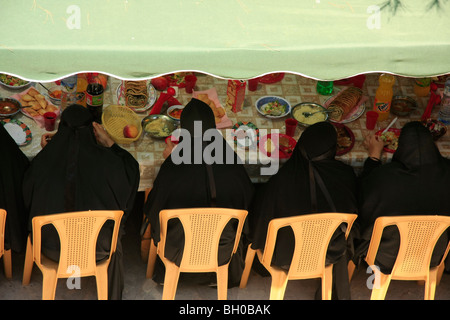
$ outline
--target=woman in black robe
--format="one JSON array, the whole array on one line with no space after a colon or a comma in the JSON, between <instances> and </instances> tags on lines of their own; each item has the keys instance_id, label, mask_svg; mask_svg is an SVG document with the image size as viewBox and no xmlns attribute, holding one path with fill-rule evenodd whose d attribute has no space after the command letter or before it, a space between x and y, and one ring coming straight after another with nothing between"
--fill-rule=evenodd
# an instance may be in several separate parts
<instances>
[{"instance_id":1,"label":"woman in black robe","mask_svg":"<svg viewBox=\"0 0 450 320\"><path fill-rule=\"evenodd\" d=\"M208 105L194 97L186 106L181 114L180 122L181 128L187 130L191 138L189 142L180 139L180 143L165 160L162 164L144 208L144 212L151 224L151 235L156 245L160 240L159 212L164 209L192 208L197 207L216 207L240 209L247 210L251 202L253 194L253 186L242 164L238 163L237 156L221 135L217 140L203 142L204 132L216 129L214 114ZM169 222L165 256L178 265L181 261L184 243L184 236L182 227L178 220ZM233 245L236 228L235 221L231 221L226 227L222 235L219 252L219 266L228 262ZM239 284L244 265L245 264L241 245L229 264L229 286L235 286ZM161 260L156 261L154 280L161 284L164 280L164 270ZM212 164L202 156L203 150L207 152L216 142L222 147L216 149L214 154L215 160ZM183 156L186 161L179 162L179 156ZM201 124L201 129L196 130L195 124Z\"/></svg>"},{"instance_id":2,"label":"woman in black robe","mask_svg":"<svg viewBox=\"0 0 450 320\"><path fill-rule=\"evenodd\" d=\"M450 198L447 193L450 185L450 160L442 157L428 129L418 121L408 123L402 128L398 143L398 147L394 154L391 162L381 165L380 158L383 147L383 142L379 142L373 135L366 138L366 145L369 150L369 156L365 162L363 171L360 176L360 195L359 204L360 212L358 223L361 235L358 237L354 263L358 264L366 255L375 220L381 216L422 215L450 215ZM396 226L385 227L375 263L385 275L390 273L396 258L399 246L399 234ZM448 236L445 232L438 242L432 257L431 266L437 266L447 245Z\"/></svg>"},{"instance_id":3,"label":"woman in black robe","mask_svg":"<svg viewBox=\"0 0 450 320\"><path fill-rule=\"evenodd\" d=\"M123 285L121 237L124 233L124 225L128 215L131 211L139 184L139 166L136 160L129 153L118 146L107 134L101 126L93 122L92 116L88 110L80 105L72 105L63 111L57 133L52 137L50 141L32 161L24 180L24 199L30 213L28 225L30 232L32 218L36 216L67 212L91 210L123 210L124 214L119 233L119 238L116 251L112 258L109 268L109 299L121 299ZM48 257L54 260L59 261L59 238L53 226L42 229L42 251ZM101 230L99 236L97 244L97 261L109 256L110 242L113 226L112 222L108 221Z\"/></svg>"},{"instance_id":4,"label":"woman in black robe","mask_svg":"<svg viewBox=\"0 0 450 320\"><path fill-rule=\"evenodd\" d=\"M2 154L0 157L0 208L7 210L7 215L5 229L5 249L8 250L10 249L15 252L19 252L24 251L27 237L27 225L28 213L24 205L22 190L22 186L24 174L29 165L29 161L9 134L4 127L0 123L0 145L2 149Z\"/></svg>"},{"instance_id":5,"label":"woman in black robe","mask_svg":"<svg viewBox=\"0 0 450 320\"><path fill-rule=\"evenodd\" d=\"M331 123L321 122L306 128L295 147L291 157L269 181L257 191L249 216L250 239L253 249L264 249L269 221L273 219L308 214L326 212L357 213L356 182L356 176L352 167L335 159L337 144L337 132ZM326 264L333 264L333 298L350 299L350 290L348 281L347 260L347 242L345 238L345 230L339 228L332 237L327 253ZM291 262L294 249L294 236L291 228L282 228L279 232L273 258L272 264L279 267L288 267Z\"/></svg>"}]
</instances>

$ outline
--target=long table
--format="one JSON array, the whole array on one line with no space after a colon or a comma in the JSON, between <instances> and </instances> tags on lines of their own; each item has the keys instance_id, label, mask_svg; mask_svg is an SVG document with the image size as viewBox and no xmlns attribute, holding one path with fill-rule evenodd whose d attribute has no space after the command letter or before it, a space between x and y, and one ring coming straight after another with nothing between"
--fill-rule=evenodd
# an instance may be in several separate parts
<instances>
[{"instance_id":1,"label":"long table","mask_svg":"<svg viewBox=\"0 0 450 320\"><path fill-rule=\"evenodd\" d=\"M285 132L285 118L277 119L270 119L259 114L255 107L255 102L262 96L273 95L282 97L288 100L292 106L302 102L312 102L323 104L330 96L319 95L316 91L316 85L317 81L297 75L286 73L281 81L271 84L259 83L256 91L246 91L243 110L238 113L234 113L230 110L226 110L227 116L234 125L239 121L253 122L258 128L267 130L278 129L281 134ZM124 144L120 146L129 151L139 163L141 176L139 190L152 186L154 180L164 159L162 153L166 145L163 139L156 139L144 134L136 142L129 144ZM367 152L363 145L364 136L367 132L365 125L365 112L372 109L373 102L378 84L378 74L368 74L362 91L368 98L365 111L357 120L344 124L353 131L355 138L355 143L351 151L337 158L354 167L357 172L361 169L367 156ZM407 117L400 117L393 127L400 128L409 121L419 120L428 101L428 97L416 97L413 90L413 78L396 77L397 81L394 87L394 93L413 97L418 103L420 110L414 111ZM227 90L228 80L217 78L203 74L197 74L196 92L215 88L221 105L226 107ZM40 137L46 131L36 124L34 120L19 113L14 117L24 123L30 128L33 136L32 141L27 145L20 148L31 159L41 150L40 143ZM104 107L113 104L118 104L117 89L122 80L110 77L104 96ZM270 176L261 174L261 162L248 161L244 164L249 175L253 182L266 182ZM436 142L442 154L446 157L450 157L450 133L448 132ZM187 104L193 95L186 93L184 88L177 88L176 98L183 105ZM0 85L0 97L8 97L19 92ZM298 126L295 133L294 137L297 141L305 128ZM384 128L395 115L391 114L388 120L377 124L378 128ZM383 163L390 160L393 154L384 152L382 158ZM432 113L432 118L436 118L439 107L435 106ZM41 92L45 94L45 90L38 84L32 84ZM138 114L143 118L148 112ZM222 131L225 137L225 127ZM165 112L165 107L161 112Z\"/></svg>"}]
</instances>

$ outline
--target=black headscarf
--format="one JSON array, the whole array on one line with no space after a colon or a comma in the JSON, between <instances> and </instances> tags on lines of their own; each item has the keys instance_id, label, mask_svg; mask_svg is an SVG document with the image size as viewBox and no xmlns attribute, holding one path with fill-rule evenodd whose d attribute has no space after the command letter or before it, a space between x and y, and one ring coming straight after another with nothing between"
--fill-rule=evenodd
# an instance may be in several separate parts
<instances>
[{"instance_id":1,"label":"black headscarf","mask_svg":"<svg viewBox=\"0 0 450 320\"><path fill-rule=\"evenodd\" d=\"M357 252L364 252L367 248L374 222L379 216L414 215L450 215L450 197L448 197L448 189L450 185L450 160L442 157L429 131L419 122L409 122L402 128L397 149L394 154L391 162L380 166L374 169L368 174L361 178L360 214L358 219L361 227L363 242ZM389 252L389 260L377 261L391 268L398 249L398 231L391 229L390 237L383 236L382 244L380 248L392 246L390 250L382 249L381 251ZM386 242L389 237L391 244Z\"/></svg>"},{"instance_id":2,"label":"black headscarf","mask_svg":"<svg viewBox=\"0 0 450 320\"><path fill-rule=\"evenodd\" d=\"M5 230L5 248L18 252L22 251L25 247L27 234L26 229L28 213L25 209L22 192L22 185L24 174L29 165L29 161L3 126L0 123L0 145L2 149L2 154L0 157L0 208L7 210L7 216Z\"/></svg>"},{"instance_id":3,"label":"black headscarf","mask_svg":"<svg viewBox=\"0 0 450 320\"><path fill-rule=\"evenodd\" d=\"M115 144L109 148L97 144L94 133L92 123L93 119L89 111L81 105L71 105L63 111L58 130L44 149L33 159L24 179L24 196L25 202L30 211L29 222L30 231L32 218L36 216L57 213L90 210L124 210L116 251L110 263L108 271L109 278L108 283L109 299L120 299L123 287L123 282L121 238L124 233L124 224L132 208L139 184L139 165L132 155ZM45 226L42 231L42 251L48 257L54 260L59 260L59 238L53 226ZM97 242L97 259L101 259L109 255L111 235L114 223L108 221L101 230Z\"/></svg>"},{"instance_id":4,"label":"black headscarf","mask_svg":"<svg viewBox=\"0 0 450 320\"><path fill-rule=\"evenodd\" d=\"M327 122L321 122L308 127L300 137L291 157L269 181L257 191L249 216L250 239L253 249L264 249L269 221L273 219L314 213L329 212L357 213L356 188L356 178L353 168L335 159L337 144L337 133L333 125ZM348 281L347 262L347 255L353 255L348 251L344 225L336 230L330 241L326 259L326 264L334 264L333 271L333 298L344 299L350 299L350 289ZM279 267L288 267L291 262L295 244L294 236L291 228L281 228L278 233L272 264Z\"/></svg>"},{"instance_id":5,"label":"black headscarf","mask_svg":"<svg viewBox=\"0 0 450 320\"><path fill-rule=\"evenodd\" d=\"M250 238L253 249L263 249L265 244L267 230L270 219L322 212L336 212L357 213L356 188L356 177L353 168L335 159L337 140L336 130L330 123L320 122L309 127L303 132L295 148L291 157L269 181L258 191L253 203L252 210L249 216ZM285 250L277 255L275 259L280 259L276 264L282 266L290 263L290 252L285 248L293 248L293 244L288 238L284 246Z\"/></svg>"},{"instance_id":6,"label":"black headscarf","mask_svg":"<svg viewBox=\"0 0 450 320\"><path fill-rule=\"evenodd\" d=\"M33 216L72 211L109 209L114 210L124 210L126 214L131 210L139 182L139 170L137 161L127 152L114 144L110 149L97 144L93 131L92 123L93 119L89 111L81 105L73 105L65 109L62 115L58 130L46 147L33 159L31 166L26 174L24 186L24 198L30 210L30 227Z\"/></svg>"},{"instance_id":7,"label":"black headscarf","mask_svg":"<svg viewBox=\"0 0 450 320\"><path fill-rule=\"evenodd\" d=\"M204 158L200 156L200 162L180 163L174 157L179 154L176 149L172 153L162 164L144 208L144 212L150 221L152 237L156 244L160 239L159 212L164 209L172 209L216 206L225 208L248 209L253 195L253 186L242 164L235 163L227 163L226 156L232 154L235 160L237 156L224 139L220 137L223 148L216 159L221 159L209 165L210 172ZM201 142L203 135L208 129L216 130L213 112L206 103L194 98L183 109L180 120L181 128L185 129L191 133L191 143L185 143L183 147L192 151L191 160L195 160L196 151L194 142L201 143L200 152L211 146L214 141ZM178 264L181 262L184 239L181 225L174 223L169 225L169 234L166 246L166 257ZM235 234L235 227L227 226L222 237L220 255L227 256L232 242L231 235ZM194 136L194 121L200 121L202 125L201 135ZM210 184L210 173L214 181L214 185ZM214 202L212 192L217 194ZM175 148L181 147L182 142ZM219 255L219 264L222 259Z\"/></svg>"}]
</instances>

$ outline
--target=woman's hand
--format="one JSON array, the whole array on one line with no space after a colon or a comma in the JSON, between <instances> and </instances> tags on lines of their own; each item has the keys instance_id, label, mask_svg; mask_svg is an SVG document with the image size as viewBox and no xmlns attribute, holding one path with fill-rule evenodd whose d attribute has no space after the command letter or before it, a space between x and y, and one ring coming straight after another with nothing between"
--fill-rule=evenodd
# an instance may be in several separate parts
<instances>
[{"instance_id":1,"label":"woman's hand","mask_svg":"<svg viewBox=\"0 0 450 320\"><path fill-rule=\"evenodd\" d=\"M114 141L105 130L102 125L96 122L93 122L93 127L95 136L98 144L99 144L106 147L110 147L115 143Z\"/></svg>"},{"instance_id":2,"label":"woman's hand","mask_svg":"<svg viewBox=\"0 0 450 320\"><path fill-rule=\"evenodd\" d=\"M41 148L44 148L52 138L54 134L55 133L44 133L41 137Z\"/></svg>"},{"instance_id":3,"label":"woman's hand","mask_svg":"<svg viewBox=\"0 0 450 320\"><path fill-rule=\"evenodd\" d=\"M386 143L378 136L372 133L366 136L364 142L364 146L368 151L368 157L372 157L377 159L381 159L381 154Z\"/></svg>"},{"instance_id":4,"label":"woman's hand","mask_svg":"<svg viewBox=\"0 0 450 320\"><path fill-rule=\"evenodd\" d=\"M163 155L164 159L165 159L170 156L170 155L172 151L176 145L170 140L172 139L167 139L166 142L167 143L166 147L163 152Z\"/></svg>"}]
</instances>

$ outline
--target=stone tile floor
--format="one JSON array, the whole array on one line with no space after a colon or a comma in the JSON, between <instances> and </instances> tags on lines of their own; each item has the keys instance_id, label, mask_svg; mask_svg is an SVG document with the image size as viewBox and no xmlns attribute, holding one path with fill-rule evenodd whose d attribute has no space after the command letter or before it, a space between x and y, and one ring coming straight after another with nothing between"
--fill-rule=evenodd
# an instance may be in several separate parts
<instances>
[{"instance_id":1,"label":"stone tile floor","mask_svg":"<svg viewBox=\"0 0 450 320\"><path fill-rule=\"evenodd\" d=\"M141 215L133 213L128 220L127 233L123 238L125 277L125 286L123 294L123 300L148 300L157 301L161 300L163 287L152 280L145 277L146 265L141 259L139 232ZM0 266L0 300L41 300L41 290L42 276L39 270L35 265L29 286L22 286L22 278L24 255L13 253L13 279L9 280L4 277L2 262ZM217 292L215 287L211 287L205 284L198 284L203 281L200 275L183 274L179 283L176 296L176 300L189 300L204 301L217 299ZM269 299L270 285L270 277L263 277L252 271L246 289L234 288L228 289L228 300L241 301L263 301ZM96 300L97 296L94 277L81 278L81 289L68 289L64 278L59 280L56 292L56 300ZM392 281L385 300L423 300L424 287L416 282L398 281ZM314 300L315 292L319 285L319 280L298 280L289 282L286 291L285 300ZM370 300L370 291L367 287L366 282L370 274L361 268L355 272L351 285L352 300ZM444 273L442 280L436 291L436 300L450 300L450 274Z\"/></svg>"}]
</instances>

